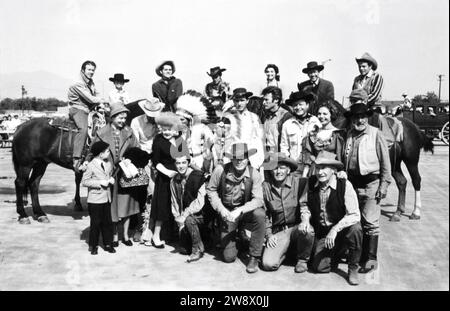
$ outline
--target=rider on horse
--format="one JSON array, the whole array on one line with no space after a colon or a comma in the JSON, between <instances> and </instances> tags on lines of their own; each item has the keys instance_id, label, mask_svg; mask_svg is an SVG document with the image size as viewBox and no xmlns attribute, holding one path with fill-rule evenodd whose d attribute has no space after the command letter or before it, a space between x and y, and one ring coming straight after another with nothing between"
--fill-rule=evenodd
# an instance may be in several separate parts
<instances>
[{"instance_id":1,"label":"rider on horse","mask_svg":"<svg viewBox=\"0 0 450 311\"><path fill-rule=\"evenodd\" d=\"M82 155L88 134L88 115L96 106L105 102L104 99L99 96L99 94L95 88L95 85L92 79L97 65L91 61L85 61L82 65L80 75L80 80L70 87L68 93L68 99L70 104L69 117L75 124L79 131L75 134L73 150L73 169L78 173Z\"/></svg>"}]
</instances>

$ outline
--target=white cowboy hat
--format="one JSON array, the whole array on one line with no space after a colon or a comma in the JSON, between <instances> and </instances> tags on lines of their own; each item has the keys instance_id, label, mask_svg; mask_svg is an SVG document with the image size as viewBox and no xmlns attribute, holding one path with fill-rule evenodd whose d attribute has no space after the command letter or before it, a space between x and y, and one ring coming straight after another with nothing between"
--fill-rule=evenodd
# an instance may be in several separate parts
<instances>
[{"instance_id":1,"label":"white cowboy hat","mask_svg":"<svg viewBox=\"0 0 450 311\"><path fill-rule=\"evenodd\" d=\"M145 114L150 117L154 117L158 116L160 112L161 112L165 105L159 101L159 99L152 97L151 98L142 100L138 102L138 104Z\"/></svg>"}]
</instances>

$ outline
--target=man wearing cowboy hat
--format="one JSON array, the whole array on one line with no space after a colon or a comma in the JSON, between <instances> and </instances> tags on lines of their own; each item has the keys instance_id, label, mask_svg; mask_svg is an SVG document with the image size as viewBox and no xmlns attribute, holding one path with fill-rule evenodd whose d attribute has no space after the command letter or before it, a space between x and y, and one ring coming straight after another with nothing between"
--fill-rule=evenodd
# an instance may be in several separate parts
<instances>
[{"instance_id":1,"label":"man wearing cowboy hat","mask_svg":"<svg viewBox=\"0 0 450 311\"><path fill-rule=\"evenodd\" d=\"M300 232L299 227L301 210L308 209L307 202L307 179L292 174L297 168L297 163L282 153L271 153L269 156L269 162L266 170L270 169L271 177L263 183L263 193L267 216L266 221L266 245L264 249L262 260L262 265L265 270L272 271L277 270L282 263L291 244L295 245L297 261L295 268L295 273L301 273L307 270L307 265L313 244L314 240L308 239L304 239L305 235Z\"/></svg>"},{"instance_id":2,"label":"man wearing cowboy hat","mask_svg":"<svg viewBox=\"0 0 450 311\"><path fill-rule=\"evenodd\" d=\"M361 260L363 264L360 272L366 272L377 268L377 258L378 238L380 231L379 224L380 212L380 200L386 197L388 187L391 181L391 166L387 144L383 134L377 128L370 125L368 119L373 113L365 103L368 94L363 90L357 89L350 94L351 105L345 116L351 120L352 128L348 133L343 156L345 168L349 180L353 185L357 193L362 218L361 221L363 229L363 246Z\"/></svg>"},{"instance_id":3,"label":"man wearing cowboy hat","mask_svg":"<svg viewBox=\"0 0 450 311\"><path fill-rule=\"evenodd\" d=\"M68 91L68 98L70 107L69 112L69 118L73 120L79 131L75 134L73 146L73 167L76 173L79 171L80 161L86 142L88 135L88 115L97 105L104 104L105 100L101 98L92 79L96 69L96 64L92 61L86 61L81 65L80 80L71 86Z\"/></svg>"},{"instance_id":4,"label":"man wearing cowboy hat","mask_svg":"<svg viewBox=\"0 0 450 311\"><path fill-rule=\"evenodd\" d=\"M115 87L115 89L110 92L109 95L109 102L110 104L119 102L125 105L129 103L130 101L128 92L123 88L125 83L127 83L131 80L124 78L124 74L120 73L117 73L113 75L115 76L109 78L109 81L113 82Z\"/></svg>"},{"instance_id":5,"label":"man wearing cowboy hat","mask_svg":"<svg viewBox=\"0 0 450 311\"><path fill-rule=\"evenodd\" d=\"M210 72L206 73L212 78L212 82L208 83L205 88L205 92L206 96L210 98L219 97L223 96L224 93L227 99L228 98L230 94L230 84L222 80L222 72L226 71L226 69L225 68L221 68L218 66L216 67L210 68Z\"/></svg>"},{"instance_id":6,"label":"man wearing cowboy hat","mask_svg":"<svg viewBox=\"0 0 450 311\"><path fill-rule=\"evenodd\" d=\"M291 107L293 117L284 122L281 132L280 151L297 162L299 165L296 174L302 175L304 169L302 143L303 139L308 136L309 133L317 128L321 128L321 124L317 117L313 116L308 112L310 105L314 100L314 95L303 91L301 92L293 92L285 103Z\"/></svg>"},{"instance_id":7,"label":"man wearing cowboy hat","mask_svg":"<svg viewBox=\"0 0 450 311\"><path fill-rule=\"evenodd\" d=\"M351 183L345 179L336 177L337 171L343 168L342 162L338 161L335 154L327 151L321 151L314 161L316 168L315 175L309 179L308 190L308 209L301 209L301 222L299 229L303 234L305 239L311 242L315 240L313 254L312 267L314 271L321 273L330 272L331 268L337 268L337 261L343 252L348 248L348 280L351 285L358 285L358 266L361 255L362 233L360 221L361 217L359 209L357 196ZM314 230L310 230L311 224ZM302 245L310 246L306 243Z\"/></svg>"},{"instance_id":8,"label":"man wearing cowboy hat","mask_svg":"<svg viewBox=\"0 0 450 311\"><path fill-rule=\"evenodd\" d=\"M263 140L264 134L262 125L258 116L254 113L249 111L247 107L249 100L253 93L248 91L244 88L235 88L231 97L233 108L232 112L234 117L235 117L237 126L232 127L232 135L236 137L240 140L248 144L250 148L254 148L258 151L256 154L251 156L250 159L251 165L255 168L259 170L264 161L264 149ZM228 111L226 105L224 107L224 112Z\"/></svg>"},{"instance_id":9,"label":"man wearing cowboy hat","mask_svg":"<svg viewBox=\"0 0 450 311\"><path fill-rule=\"evenodd\" d=\"M249 165L249 156L257 152L255 149L249 149L247 144L243 142L236 142L231 147L231 152L225 155L230 158L231 162L223 166L219 165L214 169L207 187L207 194L212 207L220 216L221 224L220 229L221 245L223 249L223 260L228 263L234 262L237 257L238 251L236 247L237 230L244 228L251 231L249 250L250 259L247 264L246 271L250 273L258 272L258 258L261 257L263 246L265 230L265 212L263 207L262 178L259 172Z\"/></svg>"},{"instance_id":10,"label":"man wearing cowboy hat","mask_svg":"<svg viewBox=\"0 0 450 311\"><path fill-rule=\"evenodd\" d=\"M176 102L179 96L181 96L183 92L183 88L182 81L174 77L173 75L175 72L175 66L173 61L163 61L155 70L156 74L162 78L156 82L152 86L152 90L153 96L157 98L166 105L162 111L169 111L176 112Z\"/></svg>"},{"instance_id":11,"label":"man wearing cowboy hat","mask_svg":"<svg viewBox=\"0 0 450 311\"><path fill-rule=\"evenodd\" d=\"M376 71L378 67L377 61L367 52L360 57L355 59L356 60L360 74L359 76L355 77L353 85L352 90L359 89L363 89L368 93L367 105L370 107L381 109L381 103L383 86L384 84L383 77Z\"/></svg>"},{"instance_id":12,"label":"man wearing cowboy hat","mask_svg":"<svg viewBox=\"0 0 450 311\"><path fill-rule=\"evenodd\" d=\"M324 65L319 65L316 61L312 61L308 63L306 67L302 69L302 72L308 75L309 80L305 81L301 83L297 84L298 90L301 91L311 92L316 95L316 101L312 107L310 107L310 112L313 114L317 113L315 107L320 104L328 100L334 100L334 87L332 82L326 80L319 77L319 73L324 69Z\"/></svg>"}]
</instances>

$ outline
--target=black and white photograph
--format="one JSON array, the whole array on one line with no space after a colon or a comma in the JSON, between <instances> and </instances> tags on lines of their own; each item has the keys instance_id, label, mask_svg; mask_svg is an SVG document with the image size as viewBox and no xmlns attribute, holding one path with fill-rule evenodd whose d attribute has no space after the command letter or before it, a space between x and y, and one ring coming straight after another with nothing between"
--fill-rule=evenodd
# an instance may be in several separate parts
<instances>
[{"instance_id":1,"label":"black and white photograph","mask_svg":"<svg viewBox=\"0 0 450 311\"><path fill-rule=\"evenodd\" d=\"M180 310L244 308L272 310L275 306L270 294L321 291L371 292L412 291L449 291L449 2L445 0L178 0L156 1L132 0L0 0L0 291L101 291L177 293L170 302Z\"/></svg>"}]
</instances>

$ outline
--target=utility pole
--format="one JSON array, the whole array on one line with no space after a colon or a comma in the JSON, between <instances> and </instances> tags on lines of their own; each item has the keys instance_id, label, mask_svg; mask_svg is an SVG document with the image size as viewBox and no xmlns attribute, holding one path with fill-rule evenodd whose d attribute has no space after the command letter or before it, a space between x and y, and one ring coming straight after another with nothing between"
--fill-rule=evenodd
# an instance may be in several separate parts
<instances>
[{"instance_id":1,"label":"utility pole","mask_svg":"<svg viewBox=\"0 0 450 311\"><path fill-rule=\"evenodd\" d=\"M443 77L444 75L443 74L439 74L438 77L439 85L439 89L438 93L439 103L441 102L441 83L443 80L442 76Z\"/></svg>"},{"instance_id":2,"label":"utility pole","mask_svg":"<svg viewBox=\"0 0 450 311\"><path fill-rule=\"evenodd\" d=\"M25 88L24 89L24 85L21 86L22 98L21 104L22 108L21 106L22 110L22 117L24 114L24 96L27 95L27 92Z\"/></svg>"}]
</instances>

